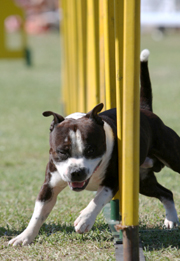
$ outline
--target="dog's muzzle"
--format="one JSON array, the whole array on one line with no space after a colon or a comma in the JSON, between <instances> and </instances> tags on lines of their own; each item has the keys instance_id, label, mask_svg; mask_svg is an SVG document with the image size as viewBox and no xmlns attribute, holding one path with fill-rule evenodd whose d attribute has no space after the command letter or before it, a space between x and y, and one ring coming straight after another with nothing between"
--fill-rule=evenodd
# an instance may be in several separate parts
<instances>
[{"instance_id":1,"label":"dog's muzzle","mask_svg":"<svg viewBox=\"0 0 180 261\"><path fill-rule=\"evenodd\" d=\"M84 168L79 168L81 169L76 169L70 172L70 178L72 182L76 182L77 180L77 182L81 182L85 180L87 176L87 170Z\"/></svg>"},{"instance_id":2,"label":"dog's muzzle","mask_svg":"<svg viewBox=\"0 0 180 261\"><path fill-rule=\"evenodd\" d=\"M79 169L75 169L70 172L69 177L71 181L69 182L68 183L69 187L74 191L75 191L79 192L85 189L88 184L90 179L92 175L87 179L88 171L86 168L81 168ZM101 163L101 161L100 161L95 168L92 174L96 172L98 168Z\"/></svg>"},{"instance_id":3,"label":"dog's muzzle","mask_svg":"<svg viewBox=\"0 0 180 261\"><path fill-rule=\"evenodd\" d=\"M71 180L68 184L72 190L76 191L80 191L84 189L86 188L84 187L86 187L88 183L90 178L87 179L87 176L88 170L84 168L78 168L76 169L72 169L69 174L69 179Z\"/></svg>"}]
</instances>

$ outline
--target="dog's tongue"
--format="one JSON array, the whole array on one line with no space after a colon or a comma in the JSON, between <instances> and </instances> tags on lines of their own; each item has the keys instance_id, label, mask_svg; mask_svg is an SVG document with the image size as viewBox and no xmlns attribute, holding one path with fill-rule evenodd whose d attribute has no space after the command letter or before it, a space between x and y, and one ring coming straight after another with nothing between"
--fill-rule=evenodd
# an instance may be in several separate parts
<instances>
[{"instance_id":1,"label":"dog's tongue","mask_svg":"<svg viewBox=\"0 0 180 261\"><path fill-rule=\"evenodd\" d=\"M73 189L74 188L79 188L83 187L83 186L85 182L84 181L82 182L72 182L71 184Z\"/></svg>"}]
</instances>

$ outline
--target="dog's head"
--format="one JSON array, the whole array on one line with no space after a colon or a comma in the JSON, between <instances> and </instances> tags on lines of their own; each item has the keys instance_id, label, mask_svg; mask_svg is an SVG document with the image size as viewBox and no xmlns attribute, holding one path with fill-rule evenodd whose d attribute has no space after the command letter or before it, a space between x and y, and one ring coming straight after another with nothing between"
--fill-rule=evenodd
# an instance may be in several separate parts
<instances>
[{"instance_id":1,"label":"dog's head","mask_svg":"<svg viewBox=\"0 0 180 261\"><path fill-rule=\"evenodd\" d=\"M65 118L53 112L49 111L43 113L45 117L52 115L54 118L50 128L50 156L53 160L56 167L63 180L67 182L72 190L76 191L80 191L85 189L93 173L97 170L101 163L102 157L106 150L106 139L104 129L103 127L104 123L98 113L104 108L102 103L93 108L93 110L86 114L82 114L81 117L79 115L73 114Z\"/></svg>"}]
</instances>

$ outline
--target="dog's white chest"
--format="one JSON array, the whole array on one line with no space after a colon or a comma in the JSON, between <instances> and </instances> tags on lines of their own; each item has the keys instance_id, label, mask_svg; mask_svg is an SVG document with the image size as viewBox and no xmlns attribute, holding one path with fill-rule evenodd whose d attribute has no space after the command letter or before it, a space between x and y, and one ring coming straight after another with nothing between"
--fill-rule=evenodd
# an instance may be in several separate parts
<instances>
[{"instance_id":1,"label":"dog's white chest","mask_svg":"<svg viewBox=\"0 0 180 261\"><path fill-rule=\"evenodd\" d=\"M106 136L106 151L103 156L102 159L102 161L98 169L92 175L88 185L87 184L86 190L95 191L97 191L99 187L99 184L100 186L102 181L105 177L105 175L107 168L108 167L112 152L114 144L114 142L113 133L111 128L105 121L104 126L104 128Z\"/></svg>"},{"instance_id":2,"label":"dog's white chest","mask_svg":"<svg viewBox=\"0 0 180 261\"><path fill-rule=\"evenodd\" d=\"M92 191L96 191L98 190L99 186L101 183L102 179L100 177L100 173L98 169L92 176L86 188L86 190Z\"/></svg>"}]
</instances>

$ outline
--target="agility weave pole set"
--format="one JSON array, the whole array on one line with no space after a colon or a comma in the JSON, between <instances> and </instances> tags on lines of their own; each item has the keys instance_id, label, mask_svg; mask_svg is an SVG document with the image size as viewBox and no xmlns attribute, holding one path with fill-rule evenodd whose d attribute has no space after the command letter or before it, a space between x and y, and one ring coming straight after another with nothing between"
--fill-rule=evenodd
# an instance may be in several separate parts
<instances>
[{"instance_id":1,"label":"agility weave pole set","mask_svg":"<svg viewBox=\"0 0 180 261\"><path fill-rule=\"evenodd\" d=\"M122 218L121 228L123 232L123 244L124 260L139 260L138 217L139 177L139 75L140 63L139 59L140 49L140 1L130 0L68 0L62 0L61 5L63 12L63 18L61 24L63 55L63 100L66 115L75 112L87 112L100 102L103 102L106 110L115 107L117 108L117 128L119 160L119 191L113 200L119 199L119 207Z\"/></svg>"}]
</instances>

